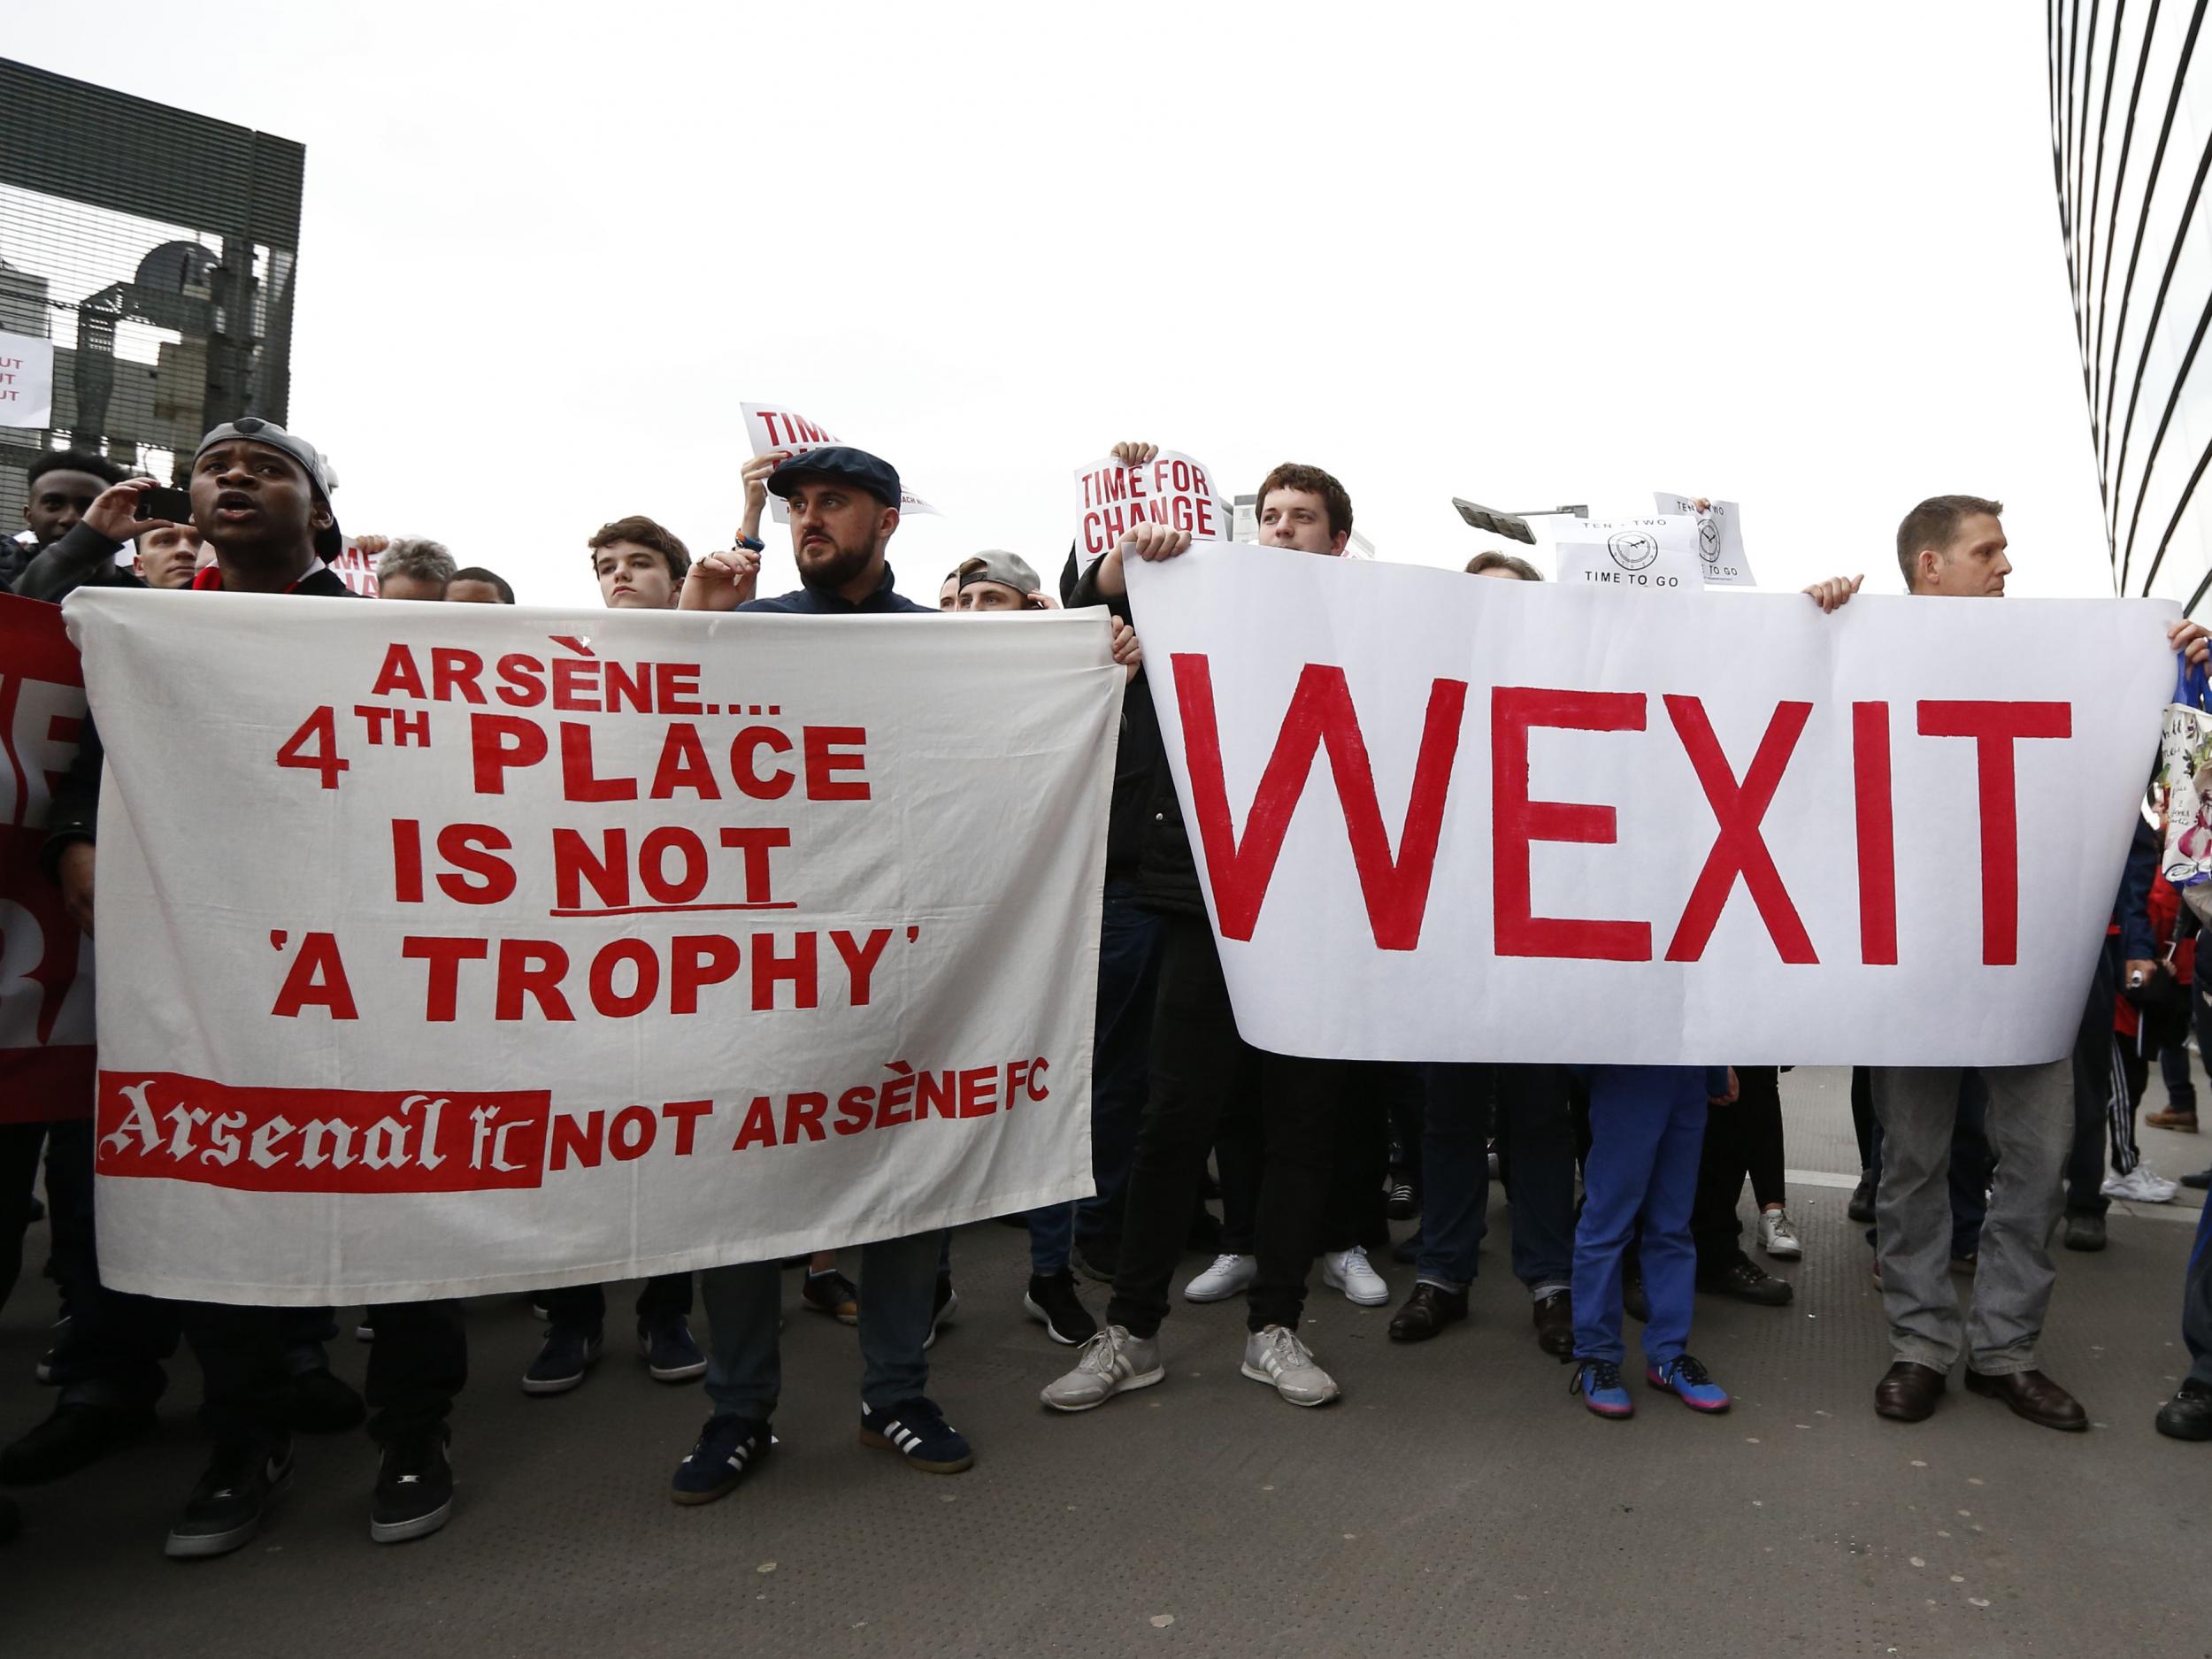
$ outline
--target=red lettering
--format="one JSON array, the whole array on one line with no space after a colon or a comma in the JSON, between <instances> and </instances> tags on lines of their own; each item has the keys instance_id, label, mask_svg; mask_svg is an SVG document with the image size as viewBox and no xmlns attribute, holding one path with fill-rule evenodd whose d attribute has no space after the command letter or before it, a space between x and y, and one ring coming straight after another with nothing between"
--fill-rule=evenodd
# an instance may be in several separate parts
<instances>
[{"instance_id":1,"label":"red lettering","mask_svg":"<svg viewBox=\"0 0 2212 1659\"><path fill-rule=\"evenodd\" d=\"M707 852L697 833L683 826L664 826L649 832L641 844L639 856L639 879L649 895L658 903L670 904L687 903L695 899L703 889L707 877ZM683 867L680 878L672 881L666 877L666 859L672 850L679 855Z\"/></svg>"},{"instance_id":2,"label":"red lettering","mask_svg":"<svg viewBox=\"0 0 2212 1659\"><path fill-rule=\"evenodd\" d=\"M720 800L722 796L695 727L687 723L671 724L664 738L663 747L649 795L655 800L671 799L678 788L688 788L698 800Z\"/></svg>"},{"instance_id":3,"label":"red lettering","mask_svg":"<svg viewBox=\"0 0 2212 1659\"><path fill-rule=\"evenodd\" d=\"M852 933L839 929L830 932L831 941L848 972L850 987L850 1006L856 1008L870 1004L872 972L892 935L889 929L872 930L864 941L856 940Z\"/></svg>"},{"instance_id":4,"label":"red lettering","mask_svg":"<svg viewBox=\"0 0 2212 1659\"><path fill-rule=\"evenodd\" d=\"M1701 956L1740 874L1785 963L1809 965L1818 959L1759 828L1810 713L1810 703L1779 701L1740 787L1698 698L1670 695L1663 700L1719 826L1715 840L1666 952L1668 961L1697 961Z\"/></svg>"},{"instance_id":5,"label":"red lettering","mask_svg":"<svg viewBox=\"0 0 2212 1659\"><path fill-rule=\"evenodd\" d=\"M566 911L582 908L582 884L588 882L602 905L610 908L627 907L630 899L627 830L618 827L602 831L602 853L595 858L582 832L556 827L551 833L557 890L557 908Z\"/></svg>"},{"instance_id":6,"label":"red lettering","mask_svg":"<svg viewBox=\"0 0 2212 1659\"><path fill-rule=\"evenodd\" d=\"M1318 751L1325 748L1372 933L1379 949L1411 950L1418 944L1463 713L1467 683L1439 678L1432 687L1398 853L1394 858L1378 800L1368 751L1341 667L1310 664L1304 666L1255 795L1240 847L1228 808L1209 660L1202 654L1178 654L1171 658L1194 800L1222 934L1231 939L1250 940L1285 837Z\"/></svg>"},{"instance_id":7,"label":"red lettering","mask_svg":"<svg viewBox=\"0 0 2212 1659\"><path fill-rule=\"evenodd\" d=\"M712 1113L713 1103L710 1099L664 1103L661 1114L674 1122L676 1137L673 1156L690 1156L694 1149L694 1138L698 1120Z\"/></svg>"},{"instance_id":8,"label":"red lettering","mask_svg":"<svg viewBox=\"0 0 2212 1659\"><path fill-rule=\"evenodd\" d=\"M610 713L623 711L626 703L634 712L651 713L651 669L642 663L628 668L618 663L609 662L604 664L604 708Z\"/></svg>"},{"instance_id":9,"label":"red lettering","mask_svg":"<svg viewBox=\"0 0 2212 1659\"><path fill-rule=\"evenodd\" d=\"M958 1117L967 1118L988 1115L995 1110L998 1072L994 1066L961 1071L958 1075Z\"/></svg>"},{"instance_id":10,"label":"red lettering","mask_svg":"<svg viewBox=\"0 0 2212 1659\"><path fill-rule=\"evenodd\" d=\"M732 1146L732 1151L741 1151L757 1145L772 1147L777 1144L772 1105L767 1096L753 1098L748 1108L739 1133Z\"/></svg>"},{"instance_id":11,"label":"red lettering","mask_svg":"<svg viewBox=\"0 0 2212 1659\"><path fill-rule=\"evenodd\" d=\"M460 700L480 706L488 701L478 682L483 670L482 657L473 651L455 648L436 648L432 650L433 696L441 701Z\"/></svg>"},{"instance_id":12,"label":"red lettering","mask_svg":"<svg viewBox=\"0 0 2212 1659\"><path fill-rule=\"evenodd\" d=\"M474 792L482 795L503 795L506 772L535 765L547 758L548 741L544 731L533 722L517 716L478 713L470 715Z\"/></svg>"},{"instance_id":13,"label":"red lettering","mask_svg":"<svg viewBox=\"0 0 2212 1659\"><path fill-rule=\"evenodd\" d=\"M1898 960L1893 813L1889 706L1886 702L1861 702L1853 704L1854 768L1862 960L1869 965L1895 965Z\"/></svg>"},{"instance_id":14,"label":"red lettering","mask_svg":"<svg viewBox=\"0 0 2212 1659\"><path fill-rule=\"evenodd\" d=\"M440 873L436 883L446 895L462 903L495 904L511 897L518 885L514 869L496 854L511 849L511 841L503 832L489 825L457 824L442 827L436 839L439 856L464 875ZM472 874L474 882L463 879Z\"/></svg>"},{"instance_id":15,"label":"red lettering","mask_svg":"<svg viewBox=\"0 0 2212 1659\"><path fill-rule=\"evenodd\" d=\"M658 956L650 945L642 940L626 939L612 941L595 954L588 978L589 995L595 1011L606 1018L624 1018L634 1017L650 1005L658 989L660 972ZM634 986L628 995L617 993L614 984L615 970L626 962L634 971Z\"/></svg>"},{"instance_id":16,"label":"red lettering","mask_svg":"<svg viewBox=\"0 0 2212 1659\"><path fill-rule=\"evenodd\" d=\"M856 750L867 741L864 727L808 726L803 729L804 759L807 796L814 801L870 799L870 786L864 781L840 781L834 774L864 769L865 757Z\"/></svg>"},{"instance_id":17,"label":"red lettering","mask_svg":"<svg viewBox=\"0 0 2212 1659\"><path fill-rule=\"evenodd\" d=\"M384 696L397 693L420 700L427 700L421 675L408 646L394 642L389 645L372 690L371 696Z\"/></svg>"},{"instance_id":18,"label":"red lettering","mask_svg":"<svg viewBox=\"0 0 2212 1659\"><path fill-rule=\"evenodd\" d=\"M545 700L546 693L542 664L535 658L522 654L509 654L500 658L495 669L501 683L496 693L502 702L514 707L535 707Z\"/></svg>"},{"instance_id":19,"label":"red lettering","mask_svg":"<svg viewBox=\"0 0 2212 1659\"><path fill-rule=\"evenodd\" d=\"M738 787L744 795L756 799L777 799L788 793L795 779L788 768L779 769L763 777L753 765L759 749L765 748L777 754L789 754L794 747L788 735L772 727L754 726L742 728L733 740L730 752L731 766Z\"/></svg>"},{"instance_id":20,"label":"red lettering","mask_svg":"<svg viewBox=\"0 0 2212 1659\"><path fill-rule=\"evenodd\" d=\"M458 966L463 960L485 960L488 955L488 940L430 936L407 936L402 941L402 958L423 960L429 964L424 1018L430 1023L449 1023L456 1019Z\"/></svg>"},{"instance_id":21,"label":"red lettering","mask_svg":"<svg viewBox=\"0 0 2212 1659\"><path fill-rule=\"evenodd\" d=\"M826 1094L810 1091L794 1094L787 1099L782 1138L784 1144L795 1144L803 1135L810 1141L821 1141L826 1138L822 1121L829 1103Z\"/></svg>"},{"instance_id":22,"label":"red lettering","mask_svg":"<svg viewBox=\"0 0 2212 1659\"><path fill-rule=\"evenodd\" d=\"M657 1120L653 1113L644 1106L634 1105L624 1109L615 1116L610 1126L607 1138L608 1148L618 1161L633 1161L649 1150L655 1138Z\"/></svg>"},{"instance_id":23,"label":"red lettering","mask_svg":"<svg viewBox=\"0 0 2212 1659\"><path fill-rule=\"evenodd\" d=\"M753 978L752 1004L756 1010L764 1010L775 1008L775 987L781 982L794 987L795 1008L809 1009L818 1006L817 959L817 935L811 931L797 933L793 939L793 954L787 958L775 954L775 935L761 932L752 935Z\"/></svg>"},{"instance_id":24,"label":"red lettering","mask_svg":"<svg viewBox=\"0 0 2212 1659\"><path fill-rule=\"evenodd\" d=\"M581 1121L571 1114L565 1114L553 1119L548 1167L555 1171L569 1166L572 1158L580 1168L596 1168L601 1164L603 1148L603 1110L594 1110Z\"/></svg>"},{"instance_id":25,"label":"red lettering","mask_svg":"<svg viewBox=\"0 0 2212 1659\"><path fill-rule=\"evenodd\" d=\"M2051 702L1922 701L1917 705L1918 731L1922 736L1970 738L1976 741L1982 861L1984 963L1988 965L2014 965L2017 956L2018 862L2016 787L2013 746L2016 740L2070 738L2070 703Z\"/></svg>"},{"instance_id":26,"label":"red lettering","mask_svg":"<svg viewBox=\"0 0 2212 1659\"><path fill-rule=\"evenodd\" d=\"M1617 810L1608 805L1531 801L1527 734L1533 726L1596 732L1643 731L1646 719L1644 695L1499 686L1493 688L1492 731L1494 948L1499 956L1647 962L1651 956L1651 928L1646 922L1534 917L1532 910L1531 846L1536 841L1609 845L1617 840Z\"/></svg>"},{"instance_id":27,"label":"red lettering","mask_svg":"<svg viewBox=\"0 0 2212 1659\"><path fill-rule=\"evenodd\" d=\"M568 968L567 952L553 941L503 939L499 941L495 1018L498 1021L520 1021L526 995L534 1002L541 1017L551 1021L572 1021L575 1017L559 986Z\"/></svg>"},{"instance_id":28,"label":"red lettering","mask_svg":"<svg viewBox=\"0 0 2212 1659\"><path fill-rule=\"evenodd\" d=\"M307 1007L323 1007L334 1019L353 1020L359 1016L334 933L326 932L306 933L285 978L272 1010L273 1017L296 1018Z\"/></svg>"},{"instance_id":29,"label":"red lettering","mask_svg":"<svg viewBox=\"0 0 2212 1659\"><path fill-rule=\"evenodd\" d=\"M559 726L564 798L576 803L632 800L637 797L637 783L634 778L599 779L594 772L591 727L584 723L562 722ZM574 659L562 659L563 664Z\"/></svg>"},{"instance_id":30,"label":"red lettering","mask_svg":"<svg viewBox=\"0 0 2212 1659\"><path fill-rule=\"evenodd\" d=\"M738 849L741 853L745 897L747 903L765 903L772 901L769 855L772 849L788 848L791 843L790 831L780 828L725 828L719 831L719 842L724 848Z\"/></svg>"},{"instance_id":31,"label":"red lettering","mask_svg":"<svg viewBox=\"0 0 2212 1659\"><path fill-rule=\"evenodd\" d=\"M598 659L585 657L558 657L551 663L552 707L558 711L600 712L603 707L597 694L602 664Z\"/></svg>"},{"instance_id":32,"label":"red lettering","mask_svg":"<svg viewBox=\"0 0 2212 1659\"><path fill-rule=\"evenodd\" d=\"M695 665L662 663L654 665L658 707L661 713L674 715L696 715L703 712L703 706L697 698L700 669Z\"/></svg>"},{"instance_id":33,"label":"red lettering","mask_svg":"<svg viewBox=\"0 0 2212 1659\"><path fill-rule=\"evenodd\" d=\"M425 895L419 820L396 819L391 822L396 898L399 902L422 902Z\"/></svg>"},{"instance_id":34,"label":"red lettering","mask_svg":"<svg viewBox=\"0 0 2212 1659\"><path fill-rule=\"evenodd\" d=\"M734 977L740 965L741 953L734 941L724 935L679 935L670 941L672 1002L671 1012L677 1014L696 1013L698 1007L698 991L703 987L724 983Z\"/></svg>"}]
</instances>

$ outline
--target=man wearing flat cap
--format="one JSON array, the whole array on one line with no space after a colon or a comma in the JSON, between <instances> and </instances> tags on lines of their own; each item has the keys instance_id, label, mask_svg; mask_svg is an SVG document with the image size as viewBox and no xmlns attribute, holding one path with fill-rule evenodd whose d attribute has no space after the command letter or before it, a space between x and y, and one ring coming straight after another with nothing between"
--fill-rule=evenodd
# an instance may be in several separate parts
<instances>
[{"instance_id":1,"label":"man wearing flat cap","mask_svg":"<svg viewBox=\"0 0 2212 1659\"><path fill-rule=\"evenodd\" d=\"M901 486L895 469L878 457L848 446L833 446L797 453L777 465L766 488L787 503L794 555L800 572L802 588L782 595L738 603L739 572L731 555L714 554L694 564L686 580L679 608L818 615L929 613L928 609L895 593L884 550L900 522Z\"/></svg>"},{"instance_id":2,"label":"man wearing flat cap","mask_svg":"<svg viewBox=\"0 0 2212 1659\"><path fill-rule=\"evenodd\" d=\"M710 554L691 565L680 609L830 616L937 613L895 593L884 550L899 523L901 494L897 472L879 457L836 445L793 455L770 474L767 488L787 502L793 549L803 586L794 593L739 603L741 570L733 553ZM910 1468L939 1475L961 1472L974 1462L969 1443L925 1394L945 1233L940 1229L863 1245L857 1324L864 1370L859 1437L863 1444L899 1453ZM771 1261L706 1269L699 1276L712 1340L705 1385L713 1412L671 1479L671 1497L680 1504L703 1504L727 1495L776 1443L769 1424L780 1395L780 1272Z\"/></svg>"}]
</instances>

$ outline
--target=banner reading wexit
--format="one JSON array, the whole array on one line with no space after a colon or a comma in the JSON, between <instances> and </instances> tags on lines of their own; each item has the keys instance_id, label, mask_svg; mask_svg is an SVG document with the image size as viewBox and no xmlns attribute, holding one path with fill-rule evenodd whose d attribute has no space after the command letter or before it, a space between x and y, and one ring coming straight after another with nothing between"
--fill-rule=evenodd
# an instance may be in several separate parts
<instances>
[{"instance_id":1,"label":"banner reading wexit","mask_svg":"<svg viewBox=\"0 0 2212 1659\"><path fill-rule=\"evenodd\" d=\"M1830 617L1801 595L1678 595L1660 605L1614 593L1203 544L1179 559L1130 567L1133 613L1242 1035L1265 1049L1355 1058L1698 1064L2015 1064L2053 1060L2072 1046L2174 677L2163 631L2177 608L2150 602L1860 598Z\"/></svg>"},{"instance_id":2,"label":"banner reading wexit","mask_svg":"<svg viewBox=\"0 0 2212 1659\"><path fill-rule=\"evenodd\" d=\"M97 853L102 1026L97 1161L103 1275L120 1290L280 1305L399 1299L616 1279L826 1248L1064 1201L1089 1193L1088 1086L1107 802L1122 680L1100 613L1016 618L701 617L81 590L66 605L107 757Z\"/></svg>"},{"instance_id":3,"label":"banner reading wexit","mask_svg":"<svg viewBox=\"0 0 2212 1659\"><path fill-rule=\"evenodd\" d=\"M94 998L90 945L65 909L61 895L40 867L50 797L75 758L86 704L77 658L54 605L0 595L0 1124L80 1119L91 1114L95 1079Z\"/></svg>"}]
</instances>

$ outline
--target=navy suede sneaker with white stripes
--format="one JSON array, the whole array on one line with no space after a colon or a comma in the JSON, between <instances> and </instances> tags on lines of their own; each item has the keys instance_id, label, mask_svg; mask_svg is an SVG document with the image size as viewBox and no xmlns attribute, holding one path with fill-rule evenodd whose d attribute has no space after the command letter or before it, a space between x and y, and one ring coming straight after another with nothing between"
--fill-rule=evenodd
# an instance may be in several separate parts
<instances>
[{"instance_id":1,"label":"navy suede sneaker with white stripes","mask_svg":"<svg viewBox=\"0 0 2212 1659\"><path fill-rule=\"evenodd\" d=\"M902 1454L910 1466L926 1472L949 1474L966 1471L974 1462L972 1448L964 1436L946 1422L937 1405L925 1397L918 1397L878 1409L864 1405L858 1440L864 1446L894 1449Z\"/></svg>"},{"instance_id":2,"label":"navy suede sneaker with white stripes","mask_svg":"<svg viewBox=\"0 0 2212 1659\"><path fill-rule=\"evenodd\" d=\"M709 1418L693 1451L682 1460L671 1480L671 1496L679 1504L703 1504L721 1498L735 1488L751 1467L765 1457L776 1441L766 1421L730 1415L718 1415Z\"/></svg>"}]
</instances>

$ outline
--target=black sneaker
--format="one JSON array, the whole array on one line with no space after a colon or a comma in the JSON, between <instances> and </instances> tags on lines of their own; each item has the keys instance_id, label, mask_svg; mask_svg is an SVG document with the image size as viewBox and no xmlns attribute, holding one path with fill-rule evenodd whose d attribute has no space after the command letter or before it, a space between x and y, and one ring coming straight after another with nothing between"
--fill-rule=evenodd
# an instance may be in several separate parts
<instances>
[{"instance_id":1,"label":"black sneaker","mask_svg":"<svg viewBox=\"0 0 2212 1659\"><path fill-rule=\"evenodd\" d=\"M1697 1276L1696 1289L1757 1305L1777 1307L1787 1305L1793 1299L1793 1287L1786 1281L1763 1272L1747 1259L1740 1259L1718 1272Z\"/></svg>"},{"instance_id":2,"label":"black sneaker","mask_svg":"<svg viewBox=\"0 0 2212 1659\"><path fill-rule=\"evenodd\" d=\"M2154 1425L2160 1433L2179 1440L2196 1441L2212 1440L2212 1386L2192 1378L2181 1382L2176 1394L2158 1409Z\"/></svg>"},{"instance_id":3,"label":"black sneaker","mask_svg":"<svg viewBox=\"0 0 2212 1659\"><path fill-rule=\"evenodd\" d=\"M294 1468L288 1437L272 1447L264 1445L241 1452L219 1454L197 1482L166 1540L165 1554L172 1558L211 1557L232 1553L250 1540L259 1530L270 1505L289 1487Z\"/></svg>"},{"instance_id":4,"label":"black sneaker","mask_svg":"<svg viewBox=\"0 0 2212 1659\"><path fill-rule=\"evenodd\" d=\"M1119 1242L1118 1239L1102 1236L1090 1240L1079 1240L1073 1245L1071 1255L1071 1265L1073 1271L1095 1282L1110 1285L1115 1279L1118 1265Z\"/></svg>"},{"instance_id":5,"label":"black sneaker","mask_svg":"<svg viewBox=\"0 0 2212 1659\"><path fill-rule=\"evenodd\" d=\"M57 1479L92 1464L108 1453L144 1436L156 1426L153 1411L124 1409L84 1403L62 1403L48 1417L0 1452L0 1484L13 1486L34 1485Z\"/></svg>"},{"instance_id":6,"label":"black sneaker","mask_svg":"<svg viewBox=\"0 0 2212 1659\"><path fill-rule=\"evenodd\" d=\"M950 1474L964 1471L974 1463L973 1451L964 1437L947 1423L936 1404L924 1397L918 1396L877 1411L864 1404L858 1439L862 1445L902 1452L910 1466L926 1472Z\"/></svg>"},{"instance_id":7,"label":"black sneaker","mask_svg":"<svg viewBox=\"0 0 2212 1659\"><path fill-rule=\"evenodd\" d=\"M671 1497L678 1504L696 1505L716 1501L733 1491L754 1464L764 1458L776 1442L767 1421L729 1415L718 1415L708 1419L694 1448L680 1463L671 1480Z\"/></svg>"},{"instance_id":8,"label":"black sneaker","mask_svg":"<svg viewBox=\"0 0 2212 1659\"><path fill-rule=\"evenodd\" d=\"M852 1282L836 1268L818 1272L808 1271L803 1282L802 1298L803 1305L810 1310L827 1314L847 1325L856 1325L858 1315L858 1293Z\"/></svg>"},{"instance_id":9,"label":"black sneaker","mask_svg":"<svg viewBox=\"0 0 2212 1659\"><path fill-rule=\"evenodd\" d=\"M1411 1220L1419 1211L1419 1194L1409 1179L1393 1178L1389 1185L1386 1200L1386 1212L1389 1218L1396 1220Z\"/></svg>"},{"instance_id":10,"label":"black sneaker","mask_svg":"<svg viewBox=\"0 0 2212 1659\"><path fill-rule=\"evenodd\" d=\"M650 1377L657 1381L677 1384L697 1379L705 1373L709 1363L689 1331L687 1318L680 1314L639 1320L638 1337L641 1354L645 1359Z\"/></svg>"},{"instance_id":11,"label":"black sneaker","mask_svg":"<svg viewBox=\"0 0 2212 1659\"><path fill-rule=\"evenodd\" d=\"M367 1415L362 1394L326 1369L319 1368L288 1377L280 1409L284 1425L296 1432L312 1433L337 1433L359 1426Z\"/></svg>"},{"instance_id":12,"label":"black sneaker","mask_svg":"<svg viewBox=\"0 0 2212 1659\"><path fill-rule=\"evenodd\" d=\"M1871 1171L1863 1171L1861 1176L1847 1204L1847 1215L1852 1222L1872 1225L1876 1220L1876 1183Z\"/></svg>"},{"instance_id":13,"label":"black sneaker","mask_svg":"<svg viewBox=\"0 0 2212 1659\"><path fill-rule=\"evenodd\" d=\"M370 1536L373 1541L387 1545L425 1537L442 1528L451 1513L454 1483L448 1452L449 1428L443 1424L403 1434L384 1448L372 1501Z\"/></svg>"},{"instance_id":14,"label":"black sneaker","mask_svg":"<svg viewBox=\"0 0 2212 1659\"><path fill-rule=\"evenodd\" d=\"M1625 1313L1641 1322L1649 1323L1649 1305L1640 1273L1632 1273L1623 1276L1623 1303Z\"/></svg>"},{"instance_id":15,"label":"black sneaker","mask_svg":"<svg viewBox=\"0 0 2212 1659\"><path fill-rule=\"evenodd\" d=\"M1051 1340L1064 1346L1079 1346L1097 1334L1098 1324L1079 1298L1071 1272L1065 1270L1049 1276L1031 1275L1023 1304L1028 1315L1044 1325Z\"/></svg>"},{"instance_id":16,"label":"black sneaker","mask_svg":"<svg viewBox=\"0 0 2212 1659\"><path fill-rule=\"evenodd\" d=\"M930 1329L923 1345L925 1351L933 1346L938 1337L941 1326L949 1322L958 1308L958 1298L949 1273L939 1275L936 1283Z\"/></svg>"},{"instance_id":17,"label":"black sneaker","mask_svg":"<svg viewBox=\"0 0 2212 1659\"><path fill-rule=\"evenodd\" d=\"M588 1367L600 1356L603 1344L603 1333L570 1325L555 1325L548 1329L541 1348L526 1369L521 1383L525 1393L544 1396L571 1391L580 1384Z\"/></svg>"}]
</instances>

